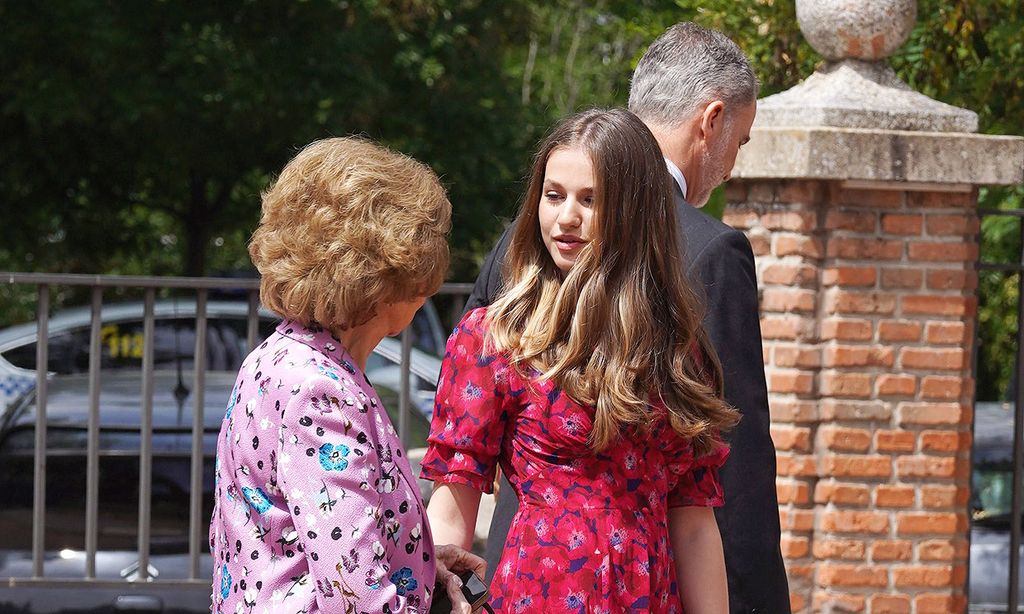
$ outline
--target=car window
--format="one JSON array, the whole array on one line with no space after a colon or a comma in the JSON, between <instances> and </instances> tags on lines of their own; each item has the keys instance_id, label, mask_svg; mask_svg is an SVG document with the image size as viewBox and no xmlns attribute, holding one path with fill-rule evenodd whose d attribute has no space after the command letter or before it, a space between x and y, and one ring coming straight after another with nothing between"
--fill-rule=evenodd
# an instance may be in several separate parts
<instances>
[{"instance_id":1,"label":"car window","mask_svg":"<svg viewBox=\"0 0 1024 614\"><path fill-rule=\"evenodd\" d=\"M207 369L218 371L233 371L238 369L247 352L247 321L242 318L210 318L207 325ZM154 363L156 369L175 369L180 365L184 370L192 367L195 339L195 322L193 318L158 319L154 324ZM101 330L101 369L140 369L144 350L143 324L141 320L103 324ZM89 362L89 327L84 327L73 331L58 333L50 337L48 353L48 370L58 374L87 373ZM6 351L2 356L18 368L35 369L36 344L34 342ZM259 336L266 337L273 331L276 323L263 318L260 322Z\"/></svg>"},{"instance_id":2,"label":"car window","mask_svg":"<svg viewBox=\"0 0 1024 614\"><path fill-rule=\"evenodd\" d=\"M48 363L49 370L60 373L72 373L73 356L77 345L81 345L82 341L75 333L65 332L56 334L50 336ZM36 362L36 343L32 342L27 344L13 348L4 353L3 357L12 364L20 368L34 369ZM85 346L85 352L88 352L88 336L84 338Z\"/></svg>"},{"instance_id":3,"label":"car window","mask_svg":"<svg viewBox=\"0 0 1024 614\"><path fill-rule=\"evenodd\" d=\"M988 466L976 466L972 473L972 521L989 526L1004 526L1008 529L1012 503L1013 474L1009 466L1004 467L993 465Z\"/></svg>"},{"instance_id":4,"label":"car window","mask_svg":"<svg viewBox=\"0 0 1024 614\"><path fill-rule=\"evenodd\" d=\"M978 401L975 405L972 456L972 476L970 505L972 521L976 525L991 529L1008 530L1012 506L1013 464L1013 441L1015 408L1012 403Z\"/></svg>"}]
</instances>

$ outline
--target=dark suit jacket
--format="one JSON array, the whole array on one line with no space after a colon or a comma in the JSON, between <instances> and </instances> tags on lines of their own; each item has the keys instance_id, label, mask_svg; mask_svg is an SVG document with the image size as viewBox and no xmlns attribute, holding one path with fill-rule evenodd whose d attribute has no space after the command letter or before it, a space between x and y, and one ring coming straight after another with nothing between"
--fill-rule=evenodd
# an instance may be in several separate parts
<instances>
[{"instance_id":1,"label":"dark suit jacket","mask_svg":"<svg viewBox=\"0 0 1024 614\"><path fill-rule=\"evenodd\" d=\"M790 614L789 595L786 574L780 551L779 512L775 485L776 469L775 452L769 431L769 417L759 321L758 297L753 256L750 244L744 234L686 204L677 188L676 194L677 216L690 278L703 289L707 307L704 324L723 366L726 400L743 414L739 425L727 436L732 452L720 475L727 503L715 511L723 541L732 613ZM509 527L518 505L514 492L504 477L487 544L488 575L493 575L501 555ZM485 262L466 307L466 311L492 303L501 287L501 265L511 234L507 229Z\"/></svg>"}]
</instances>

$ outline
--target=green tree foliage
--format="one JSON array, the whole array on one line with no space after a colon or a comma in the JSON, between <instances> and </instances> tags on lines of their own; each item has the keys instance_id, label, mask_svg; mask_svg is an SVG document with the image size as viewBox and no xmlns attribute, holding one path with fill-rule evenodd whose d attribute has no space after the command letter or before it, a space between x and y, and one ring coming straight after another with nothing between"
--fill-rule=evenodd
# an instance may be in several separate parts
<instances>
[{"instance_id":1,"label":"green tree foliage","mask_svg":"<svg viewBox=\"0 0 1024 614\"><path fill-rule=\"evenodd\" d=\"M0 50L9 67L0 86L0 130L5 135L0 157L0 213L14 232L0 247L0 264L14 269L195 274L247 266L244 243L258 219L259 192L299 146L326 135L365 134L431 163L449 185L458 204L455 246L471 245L473 236L487 236L488 213L505 198L519 161L518 101L508 98L501 52L520 21L512 4L472 0L334 1L279 3L104 2L74 0L51 4L5 3L0 8L5 31ZM474 265L458 248L457 270L466 276Z\"/></svg>"},{"instance_id":2,"label":"green tree foliage","mask_svg":"<svg viewBox=\"0 0 1024 614\"><path fill-rule=\"evenodd\" d=\"M1009 400L1015 393L1011 383L1015 381L1018 322L1018 307L1020 299L1018 275L997 270L987 270L979 272L979 292L977 370L977 398L981 400ZM982 262L994 264L1012 264L1020 262L1022 257L1020 218L990 215L984 218L982 224ZM1019 189L1012 192L998 203L1001 208L1012 209L1024 208ZM994 190L983 190L979 198L982 203L991 200Z\"/></svg>"},{"instance_id":3,"label":"green tree foliage","mask_svg":"<svg viewBox=\"0 0 1024 614\"><path fill-rule=\"evenodd\" d=\"M455 206L452 279L471 279L502 225L515 211L532 148L555 120L582 107L626 104L631 70L649 42L673 23L690 19L730 34L751 58L763 85L762 97L789 88L810 74L821 60L800 35L792 0L315 0L299 3L65 0L57 3L0 3L0 55L6 62L0 87L0 215L4 221L0 268L19 270L169 274L199 274L248 268L245 242L258 220L259 193L298 147L319 137L358 133L377 138L432 165L443 176ZM890 60L899 75L914 88L941 101L978 111L982 132L1024 135L1024 9L1018 0L921 0L912 39ZM1011 381L1016 323L1016 278L988 272L981 276L979 387L981 398L1004 397ZM1016 262L1020 253L1016 220L990 218L983 223L985 257ZM981 207L1021 207L1024 189L983 189ZM708 209L722 208L720 194Z\"/></svg>"},{"instance_id":4,"label":"green tree foliage","mask_svg":"<svg viewBox=\"0 0 1024 614\"><path fill-rule=\"evenodd\" d=\"M971 109L978 113L981 132L1000 134L1024 134L1024 24L1024 6L1017 0L928 0L920 2L918 22L910 40L892 61L901 77L917 90L947 103ZM1018 307L1019 301L1017 276L997 271L985 271L979 275L978 399L1001 400L1013 395ZM982 259L989 262L1014 264L1022 261L1018 218L998 216L984 218L982 226ZM984 209L1018 209L1024 206L1024 186L981 189L978 206Z\"/></svg>"}]
</instances>

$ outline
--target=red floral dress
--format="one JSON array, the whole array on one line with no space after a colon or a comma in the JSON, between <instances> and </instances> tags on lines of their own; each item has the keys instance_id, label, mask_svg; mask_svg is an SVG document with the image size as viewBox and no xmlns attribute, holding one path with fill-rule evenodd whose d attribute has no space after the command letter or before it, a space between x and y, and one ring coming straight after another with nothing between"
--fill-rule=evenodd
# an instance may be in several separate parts
<instances>
[{"instance_id":1,"label":"red floral dress","mask_svg":"<svg viewBox=\"0 0 1024 614\"><path fill-rule=\"evenodd\" d=\"M724 502L717 471L727 456L726 448L695 460L692 445L664 424L644 438L623 437L613 448L596 455L586 444L595 410L572 401L550 382L520 376L501 354L484 350L486 308L468 312L448 341L439 384L427 452L422 462L422 477L441 483L458 483L491 493L497 464L503 469L521 501L491 585L491 604L497 612L590 613L650 612L682 613L667 526L667 509L680 506L719 506Z\"/></svg>"}]
</instances>

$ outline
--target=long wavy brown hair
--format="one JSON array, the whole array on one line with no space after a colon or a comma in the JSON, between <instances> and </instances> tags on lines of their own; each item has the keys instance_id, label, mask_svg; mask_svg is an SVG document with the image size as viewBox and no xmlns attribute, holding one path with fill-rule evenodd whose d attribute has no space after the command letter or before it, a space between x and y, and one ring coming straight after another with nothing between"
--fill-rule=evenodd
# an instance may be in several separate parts
<instances>
[{"instance_id":1,"label":"long wavy brown hair","mask_svg":"<svg viewBox=\"0 0 1024 614\"><path fill-rule=\"evenodd\" d=\"M689 285L681 253L670 179L660 148L648 128L630 111L596 109L577 114L562 121L539 148L503 266L504 286L488 312L488 342L507 355L518 370L537 369L577 402L597 408L589 443L595 451L604 450L626 432L646 435L662 416L658 406L664 404L672 429L692 441L698 455L723 445L718 433L735 425L739 414L723 400L721 365L701 325L702 305ZM563 275L549 255L540 232L538 211L548 158L554 150L579 147L593 163L595 228L570 271Z\"/></svg>"}]
</instances>

